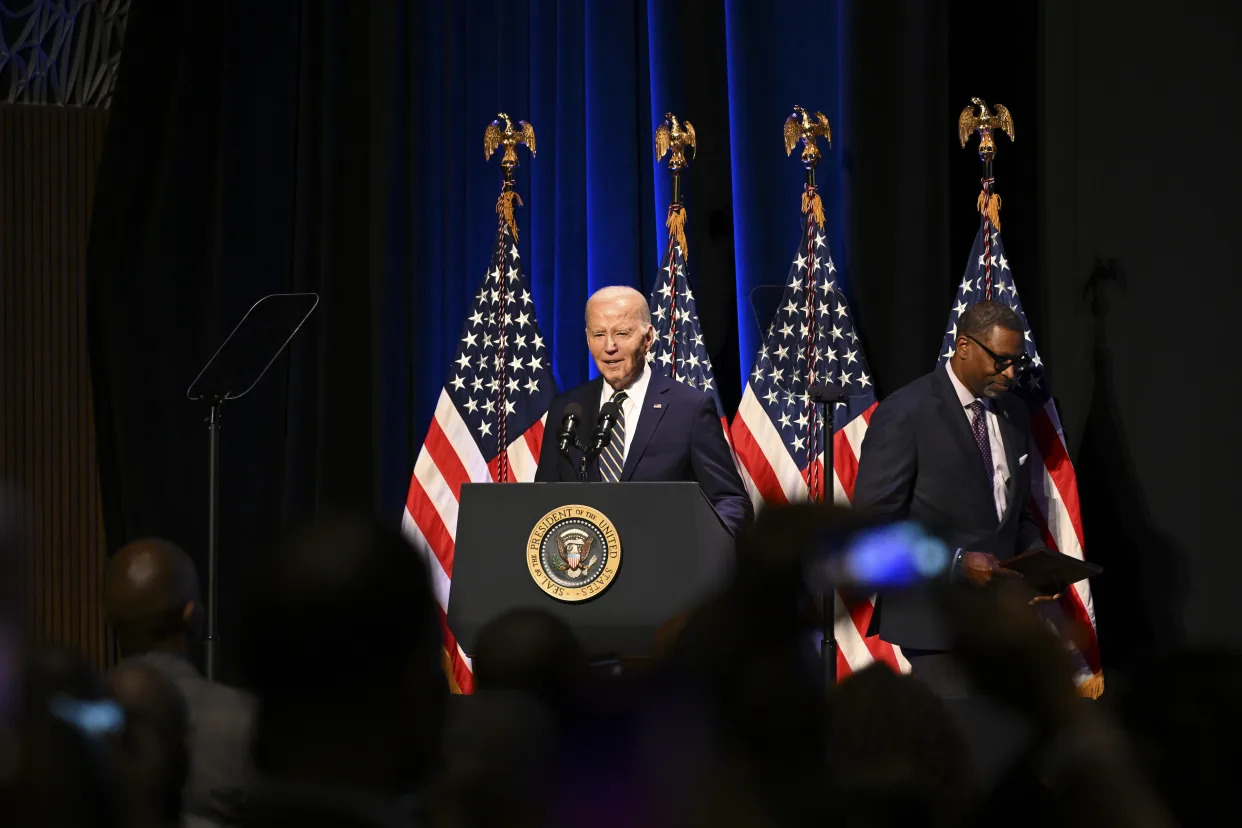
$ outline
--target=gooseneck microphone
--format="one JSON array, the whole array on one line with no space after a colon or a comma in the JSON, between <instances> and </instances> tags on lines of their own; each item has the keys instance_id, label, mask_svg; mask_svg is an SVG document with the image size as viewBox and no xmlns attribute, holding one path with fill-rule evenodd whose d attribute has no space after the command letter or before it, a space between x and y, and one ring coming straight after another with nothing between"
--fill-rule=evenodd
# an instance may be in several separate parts
<instances>
[{"instance_id":1,"label":"gooseneck microphone","mask_svg":"<svg viewBox=\"0 0 1242 828\"><path fill-rule=\"evenodd\" d=\"M577 431L580 424L583 412L581 405L575 402L570 402L565 408L561 426L557 436L559 452L568 457L570 447L578 447L577 436Z\"/></svg>"},{"instance_id":2,"label":"gooseneck microphone","mask_svg":"<svg viewBox=\"0 0 1242 828\"><path fill-rule=\"evenodd\" d=\"M588 450L588 454L593 458L599 455L610 439L612 430L619 415L620 405L612 400L603 404L599 411L596 427L592 435Z\"/></svg>"}]
</instances>

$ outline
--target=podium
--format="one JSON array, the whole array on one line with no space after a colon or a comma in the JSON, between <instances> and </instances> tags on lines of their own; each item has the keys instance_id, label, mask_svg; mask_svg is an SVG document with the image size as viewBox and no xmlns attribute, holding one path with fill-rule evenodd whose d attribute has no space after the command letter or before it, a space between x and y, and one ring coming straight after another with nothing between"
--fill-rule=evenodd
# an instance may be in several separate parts
<instances>
[{"instance_id":1,"label":"podium","mask_svg":"<svg viewBox=\"0 0 1242 828\"><path fill-rule=\"evenodd\" d=\"M640 658L652 655L656 633L670 619L693 608L725 584L734 571L734 541L695 482L569 483L468 484L462 485L447 623L465 652L472 656L478 630L495 616L516 608L538 608L557 616L573 628L589 657ZM569 548L559 557L551 536L541 546L557 565L576 558L577 523L594 532L587 523L601 516L614 527L619 553L615 573L601 572L591 587L560 591L591 594L571 600L549 594L550 578L573 584L553 570L536 578L541 533L569 535ZM606 552L605 530L585 549L581 572L588 568L588 556Z\"/></svg>"}]
</instances>

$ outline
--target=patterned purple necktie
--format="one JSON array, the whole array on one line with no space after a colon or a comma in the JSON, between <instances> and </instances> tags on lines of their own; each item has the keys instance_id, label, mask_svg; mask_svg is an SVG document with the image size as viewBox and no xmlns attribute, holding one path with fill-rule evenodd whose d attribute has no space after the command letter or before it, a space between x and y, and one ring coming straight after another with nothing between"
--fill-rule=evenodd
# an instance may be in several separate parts
<instances>
[{"instance_id":1,"label":"patterned purple necktie","mask_svg":"<svg viewBox=\"0 0 1242 828\"><path fill-rule=\"evenodd\" d=\"M986 415L986 410L982 401L976 400L967 407L971 413L971 426L975 442L982 458L989 487L992 483L994 474L994 468L990 442L987 430Z\"/></svg>"}]
</instances>

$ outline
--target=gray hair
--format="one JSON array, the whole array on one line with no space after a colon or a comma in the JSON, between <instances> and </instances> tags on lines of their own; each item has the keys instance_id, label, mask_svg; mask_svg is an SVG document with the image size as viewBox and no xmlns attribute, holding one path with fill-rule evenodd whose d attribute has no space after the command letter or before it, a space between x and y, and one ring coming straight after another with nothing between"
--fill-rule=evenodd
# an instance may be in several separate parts
<instances>
[{"instance_id":1,"label":"gray hair","mask_svg":"<svg viewBox=\"0 0 1242 828\"><path fill-rule=\"evenodd\" d=\"M584 324L586 320L586 315L592 302L617 302L630 301L642 327L646 328L651 325L651 316L647 298L636 289L626 286L606 286L598 290L589 297L584 314Z\"/></svg>"}]
</instances>

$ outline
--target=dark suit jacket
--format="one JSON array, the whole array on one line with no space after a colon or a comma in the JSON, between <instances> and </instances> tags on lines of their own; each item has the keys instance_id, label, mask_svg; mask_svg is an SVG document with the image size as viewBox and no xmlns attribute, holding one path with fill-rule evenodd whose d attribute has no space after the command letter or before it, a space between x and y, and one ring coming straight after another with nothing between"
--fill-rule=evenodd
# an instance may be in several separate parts
<instances>
[{"instance_id":1,"label":"dark suit jacket","mask_svg":"<svg viewBox=\"0 0 1242 828\"><path fill-rule=\"evenodd\" d=\"M992 492L967 418L943 365L899 390L878 405L864 439L852 505L886 518L919 520L940 533L951 548L987 552L1003 560L1026 549L1043 545L1041 533L1029 510L1029 416L1024 403L1008 394L994 401L1009 470L1007 512L998 522ZM948 640L928 589L882 593L873 628L887 642L917 649L947 649Z\"/></svg>"},{"instance_id":2,"label":"dark suit jacket","mask_svg":"<svg viewBox=\"0 0 1242 828\"><path fill-rule=\"evenodd\" d=\"M620 481L689 481L698 483L724 524L736 534L753 516L753 508L736 467L711 396L653 371ZM535 480L542 482L570 482L578 480L576 469L583 452L571 448L572 462L558 453L557 438L565 407L573 401L582 407L583 417L578 432L579 441L587 442L596 424L603 380L598 377L555 398L551 404ZM593 462L588 472L588 480L599 481L598 462Z\"/></svg>"}]
</instances>

